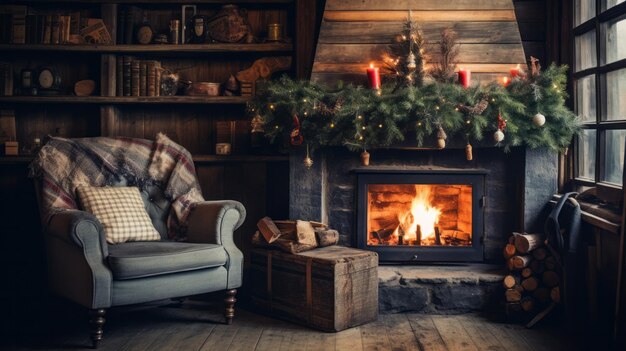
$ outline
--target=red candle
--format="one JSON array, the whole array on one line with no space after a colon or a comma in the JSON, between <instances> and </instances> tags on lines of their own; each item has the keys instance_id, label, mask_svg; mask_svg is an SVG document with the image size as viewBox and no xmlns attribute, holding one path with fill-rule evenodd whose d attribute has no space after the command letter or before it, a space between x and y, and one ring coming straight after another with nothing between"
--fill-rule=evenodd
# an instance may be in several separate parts
<instances>
[{"instance_id":1,"label":"red candle","mask_svg":"<svg viewBox=\"0 0 626 351\"><path fill-rule=\"evenodd\" d=\"M520 73L520 66L518 63L517 67L510 69L510 74L512 78L518 77Z\"/></svg>"},{"instance_id":2,"label":"red candle","mask_svg":"<svg viewBox=\"0 0 626 351\"><path fill-rule=\"evenodd\" d=\"M458 72L458 76L459 82L462 86L466 88L470 86L471 82L471 71L460 68Z\"/></svg>"},{"instance_id":3,"label":"red candle","mask_svg":"<svg viewBox=\"0 0 626 351\"><path fill-rule=\"evenodd\" d=\"M376 89L377 90L381 88L381 81L380 77L379 68L378 67L374 67L374 64L370 64L370 66L367 70L368 79L369 83L369 87L372 89Z\"/></svg>"},{"instance_id":4,"label":"red candle","mask_svg":"<svg viewBox=\"0 0 626 351\"><path fill-rule=\"evenodd\" d=\"M510 82L509 77L506 77L506 76L502 78L503 85L504 87L508 86Z\"/></svg>"}]
</instances>

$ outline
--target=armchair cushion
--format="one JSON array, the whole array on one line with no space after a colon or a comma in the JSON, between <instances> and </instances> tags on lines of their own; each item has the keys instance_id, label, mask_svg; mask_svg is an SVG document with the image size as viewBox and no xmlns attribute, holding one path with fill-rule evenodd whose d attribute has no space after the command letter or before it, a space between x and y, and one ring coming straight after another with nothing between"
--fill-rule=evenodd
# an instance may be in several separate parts
<instances>
[{"instance_id":1,"label":"armchair cushion","mask_svg":"<svg viewBox=\"0 0 626 351\"><path fill-rule=\"evenodd\" d=\"M132 279L214 267L226 265L227 256L223 246L214 244L200 244L177 242L161 242L130 242L113 245L109 245L109 251L108 262L113 274L114 279L119 280Z\"/></svg>"},{"instance_id":2,"label":"armchair cushion","mask_svg":"<svg viewBox=\"0 0 626 351\"><path fill-rule=\"evenodd\" d=\"M82 207L88 212L94 214L103 225L107 242L113 244L129 241L161 240L161 237L154 227L151 220L146 211L141 197L138 188L134 187L101 187L79 186L77 191Z\"/></svg>"}]
</instances>

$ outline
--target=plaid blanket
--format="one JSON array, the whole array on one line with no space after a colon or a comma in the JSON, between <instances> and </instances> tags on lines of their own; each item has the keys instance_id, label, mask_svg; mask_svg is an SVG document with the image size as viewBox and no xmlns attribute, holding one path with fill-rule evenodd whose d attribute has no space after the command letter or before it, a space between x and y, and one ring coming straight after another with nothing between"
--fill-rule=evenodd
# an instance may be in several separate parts
<instances>
[{"instance_id":1,"label":"plaid blanket","mask_svg":"<svg viewBox=\"0 0 626 351\"><path fill-rule=\"evenodd\" d=\"M30 177L42 179L41 201L42 219L45 226L56 212L78 208L76 190L79 185L98 186L114 185L125 181L130 186L136 186L142 189L150 185L159 186L172 204L168 220L168 234L170 238L182 240L187 217L193 205L203 200L191 156L186 149L170 140L166 135L159 133L155 141L129 138L111 138L105 137L70 139L54 137L42 148L30 166Z\"/></svg>"}]
</instances>

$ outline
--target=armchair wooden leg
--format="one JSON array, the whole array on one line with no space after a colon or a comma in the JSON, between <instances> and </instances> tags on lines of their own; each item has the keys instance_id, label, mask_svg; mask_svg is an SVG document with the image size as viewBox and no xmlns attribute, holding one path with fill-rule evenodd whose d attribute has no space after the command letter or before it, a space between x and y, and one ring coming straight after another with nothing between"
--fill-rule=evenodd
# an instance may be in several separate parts
<instances>
[{"instance_id":1,"label":"armchair wooden leg","mask_svg":"<svg viewBox=\"0 0 626 351\"><path fill-rule=\"evenodd\" d=\"M225 314L224 315L226 320L226 324L230 325L232 322L235 312L234 306L237 300L236 300L235 296L237 292L237 290L235 289L231 289L226 291L226 299L225 297L224 301L226 304Z\"/></svg>"},{"instance_id":2,"label":"armchair wooden leg","mask_svg":"<svg viewBox=\"0 0 626 351\"><path fill-rule=\"evenodd\" d=\"M99 343L102 339L103 333L103 327L105 323L105 319L106 309L93 309L89 311L91 316L90 321L91 332L90 336L92 341L92 348L98 348Z\"/></svg>"}]
</instances>

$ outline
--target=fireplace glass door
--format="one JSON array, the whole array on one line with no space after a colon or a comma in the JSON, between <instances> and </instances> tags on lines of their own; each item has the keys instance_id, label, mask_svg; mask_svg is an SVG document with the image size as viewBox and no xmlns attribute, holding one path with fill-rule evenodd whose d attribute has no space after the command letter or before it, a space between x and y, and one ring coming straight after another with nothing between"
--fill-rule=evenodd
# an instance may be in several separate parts
<instances>
[{"instance_id":1,"label":"fireplace glass door","mask_svg":"<svg viewBox=\"0 0 626 351\"><path fill-rule=\"evenodd\" d=\"M367 211L367 242L368 246L385 245L422 246L448 246L452 247L461 246L472 246L472 186L463 184L368 184L367 189L368 202Z\"/></svg>"},{"instance_id":2,"label":"fireplace glass door","mask_svg":"<svg viewBox=\"0 0 626 351\"><path fill-rule=\"evenodd\" d=\"M357 247L379 252L380 262L464 262L474 262L483 260L483 217L485 172L481 170L428 170L424 171L392 170L379 171L373 170L360 170L357 177Z\"/></svg>"}]
</instances>

